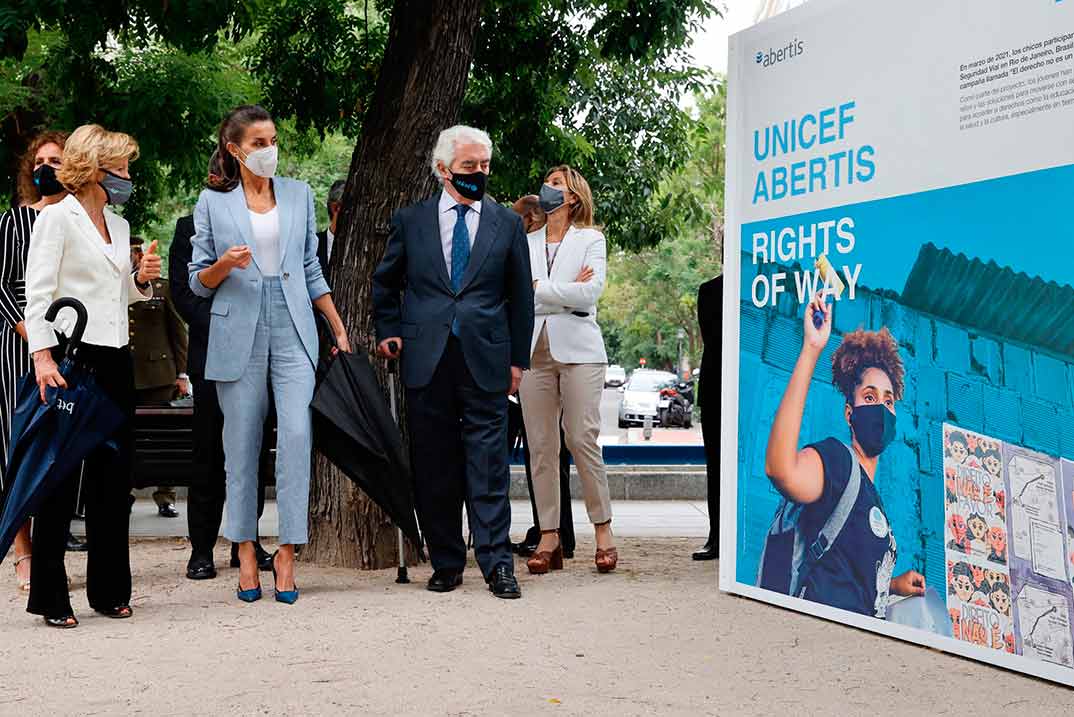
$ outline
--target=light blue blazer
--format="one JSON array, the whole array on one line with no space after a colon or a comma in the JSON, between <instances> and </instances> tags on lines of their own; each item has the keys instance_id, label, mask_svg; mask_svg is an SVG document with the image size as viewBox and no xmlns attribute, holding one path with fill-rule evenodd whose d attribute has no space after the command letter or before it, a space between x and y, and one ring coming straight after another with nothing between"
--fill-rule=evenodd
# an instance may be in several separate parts
<instances>
[{"instance_id":1,"label":"light blue blazer","mask_svg":"<svg viewBox=\"0 0 1074 717\"><path fill-rule=\"evenodd\" d=\"M217 381L234 381L240 378L249 360L262 303L262 276L252 238L252 228L244 193L240 185L228 193L203 189L194 212L195 235L192 239L192 260L189 266L189 284L195 294L212 299L210 329L205 372L205 379ZM281 244L281 267L279 275L290 314L312 363L316 365L318 354L318 336L312 301L330 291L318 260L313 190L304 182L278 177L272 180L279 214ZM237 245L251 246L254 260L244 269L235 268L215 290L201 284L198 272L209 267L230 248Z\"/></svg>"}]
</instances>

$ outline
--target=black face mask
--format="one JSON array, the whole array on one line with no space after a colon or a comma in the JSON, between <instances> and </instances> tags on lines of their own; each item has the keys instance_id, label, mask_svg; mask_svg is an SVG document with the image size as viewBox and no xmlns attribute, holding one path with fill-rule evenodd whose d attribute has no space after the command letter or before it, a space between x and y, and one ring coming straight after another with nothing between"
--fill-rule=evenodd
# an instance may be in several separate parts
<instances>
[{"instance_id":1,"label":"black face mask","mask_svg":"<svg viewBox=\"0 0 1074 717\"><path fill-rule=\"evenodd\" d=\"M453 173L450 181L458 193L465 198L475 201L480 201L483 197L485 193L487 179L487 175L481 171L468 174L463 174Z\"/></svg>"},{"instance_id":2,"label":"black face mask","mask_svg":"<svg viewBox=\"0 0 1074 717\"><path fill-rule=\"evenodd\" d=\"M66 191L62 184L59 182L56 176L55 168L48 164L42 164L33 172L33 180L36 188L41 196L46 197L57 195Z\"/></svg>"},{"instance_id":3,"label":"black face mask","mask_svg":"<svg viewBox=\"0 0 1074 717\"><path fill-rule=\"evenodd\" d=\"M895 438L896 419L894 414L885 406L881 404L868 404L853 407L850 418L850 422L854 436L865 455L871 458L880 455Z\"/></svg>"}]
</instances>

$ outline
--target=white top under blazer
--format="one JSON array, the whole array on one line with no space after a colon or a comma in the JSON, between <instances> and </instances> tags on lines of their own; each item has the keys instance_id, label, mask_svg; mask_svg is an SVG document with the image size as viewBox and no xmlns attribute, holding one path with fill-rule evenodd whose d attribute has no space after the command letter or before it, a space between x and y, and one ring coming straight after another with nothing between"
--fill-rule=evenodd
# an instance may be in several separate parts
<instances>
[{"instance_id":1,"label":"white top under blazer","mask_svg":"<svg viewBox=\"0 0 1074 717\"><path fill-rule=\"evenodd\" d=\"M26 301L25 320L30 352L52 347L58 343L53 327L44 317L51 303L57 298L72 297L83 303L88 312L88 322L81 341L98 346L118 348L128 345L128 305L152 298L152 286L147 287L144 294L137 287L130 260L130 234L128 222L105 208L104 214L112 244L106 244L81 203L71 194L61 201L42 210L33 226L27 260L25 278Z\"/></svg>"},{"instance_id":2,"label":"white top under blazer","mask_svg":"<svg viewBox=\"0 0 1074 717\"><path fill-rule=\"evenodd\" d=\"M252 242L254 246L254 253L259 257L258 262L263 276L279 276L281 264L281 244L278 206L274 206L269 212L261 213L249 210L252 233Z\"/></svg>"},{"instance_id":3,"label":"white top under blazer","mask_svg":"<svg viewBox=\"0 0 1074 717\"><path fill-rule=\"evenodd\" d=\"M549 270L545 227L528 235L532 276L535 281L535 319L531 355L543 328L547 328L550 352L556 361L567 364L584 363L608 363L601 330L596 319L597 304L605 286L607 273L606 242L604 235L595 228L580 229L571 225L556 252ZM576 278L585 265L594 271L589 282L575 282ZM574 312L588 314L579 317Z\"/></svg>"}]
</instances>

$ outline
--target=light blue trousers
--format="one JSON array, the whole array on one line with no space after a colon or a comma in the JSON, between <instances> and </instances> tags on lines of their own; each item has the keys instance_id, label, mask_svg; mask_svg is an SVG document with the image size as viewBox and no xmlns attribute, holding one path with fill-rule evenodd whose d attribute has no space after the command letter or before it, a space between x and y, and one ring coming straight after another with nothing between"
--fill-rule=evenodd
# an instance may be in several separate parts
<instances>
[{"instance_id":1,"label":"light blue trousers","mask_svg":"<svg viewBox=\"0 0 1074 717\"><path fill-rule=\"evenodd\" d=\"M315 370L291 318L279 277L264 277L259 317L250 359L243 374L237 381L216 383L219 401L224 417L223 433L227 482L227 538L234 542L253 541L257 535L257 505L258 471L264 424L269 405L269 389L275 401L277 420L277 448L275 471L280 544L306 544L308 535L308 511L312 445L310 405L315 387Z\"/></svg>"}]
</instances>

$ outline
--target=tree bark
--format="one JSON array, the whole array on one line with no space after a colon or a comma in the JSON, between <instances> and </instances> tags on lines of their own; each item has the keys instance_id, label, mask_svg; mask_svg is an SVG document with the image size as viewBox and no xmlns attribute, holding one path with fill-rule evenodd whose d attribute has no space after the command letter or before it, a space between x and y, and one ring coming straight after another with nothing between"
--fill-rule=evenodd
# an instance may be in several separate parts
<instances>
[{"instance_id":1,"label":"tree bark","mask_svg":"<svg viewBox=\"0 0 1074 717\"><path fill-rule=\"evenodd\" d=\"M373 352L375 345L371 292L372 276L384 253L392 214L396 209L430 196L438 185L430 170L431 150L440 131L456 123L469 74L482 0L395 0L389 35L374 96L363 122L362 134L351 161L339 222L338 249L341 253L332 293L355 351ZM395 565L397 553L396 530L384 514L344 475L318 454L311 488L309 545L302 553L303 559L343 567L374 569ZM383 361L373 360L386 392L388 377ZM405 403L398 382L396 390L400 407Z\"/></svg>"}]
</instances>

